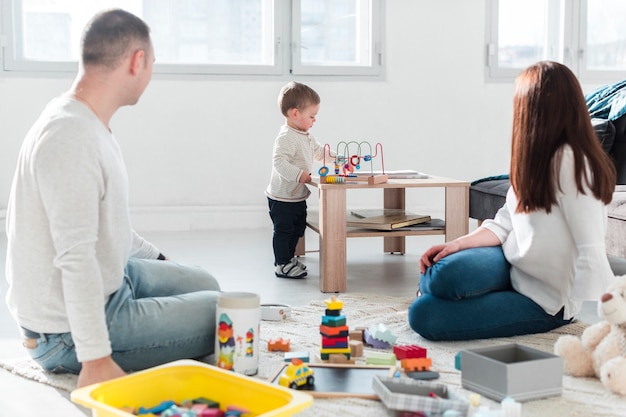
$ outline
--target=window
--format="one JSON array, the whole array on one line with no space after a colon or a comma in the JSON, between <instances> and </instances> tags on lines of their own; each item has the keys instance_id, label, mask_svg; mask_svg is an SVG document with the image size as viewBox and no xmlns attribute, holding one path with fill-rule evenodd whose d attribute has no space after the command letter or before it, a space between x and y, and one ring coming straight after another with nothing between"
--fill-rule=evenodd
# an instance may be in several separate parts
<instances>
[{"instance_id":1,"label":"window","mask_svg":"<svg viewBox=\"0 0 626 417\"><path fill-rule=\"evenodd\" d=\"M522 2L518 0L487 0L486 58L486 79L491 80L512 80L522 69L535 62L542 60L555 60L569 66L583 82L612 82L623 79L626 71L626 28L620 18L626 14L626 3L622 0L528 0Z\"/></svg>"},{"instance_id":2,"label":"window","mask_svg":"<svg viewBox=\"0 0 626 417\"><path fill-rule=\"evenodd\" d=\"M293 59L292 72L299 74L328 74L329 70L335 73L344 73L376 74L380 65L381 54L378 29L378 25L372 25L375 2L364 0L301 0L295 2L293 16Z\"/></svg>"},{"instance_id":3,"label":"window","mask_svg":"<svg viewBox=\"0 0 626 417\"><path fill-rule=\"evenodd\" d=\"M14 71L75 72L78 59L80 36L87 21L96 13L105 8L120 7L141 17L150 25L156 53L154 73L177 74L235 74L276 75L293 73L303 75L380 75L382 71L382 0L90 0L0 0L2 4L2 71Z\"/></svg>"}]
</instances>

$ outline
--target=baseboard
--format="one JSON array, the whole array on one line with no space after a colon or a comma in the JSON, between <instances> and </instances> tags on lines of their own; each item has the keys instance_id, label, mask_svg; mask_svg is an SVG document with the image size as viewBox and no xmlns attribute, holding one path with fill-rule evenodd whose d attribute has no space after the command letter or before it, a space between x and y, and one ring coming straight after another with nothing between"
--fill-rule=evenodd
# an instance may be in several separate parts
<instances>
[{"instance_id":1,"label":"baseboard","mask_svg":"<svg viewBox=\"0 0 626 417\"><path fill-rule=\"evenodd\" d=\"M271 226L271 221L269 217L267 207L261 206L169 206L165 207L131 207L130 211L133 228L139 231L178 231L228 229L239 229L258 228Z\"/></svg>"}]
</instances>

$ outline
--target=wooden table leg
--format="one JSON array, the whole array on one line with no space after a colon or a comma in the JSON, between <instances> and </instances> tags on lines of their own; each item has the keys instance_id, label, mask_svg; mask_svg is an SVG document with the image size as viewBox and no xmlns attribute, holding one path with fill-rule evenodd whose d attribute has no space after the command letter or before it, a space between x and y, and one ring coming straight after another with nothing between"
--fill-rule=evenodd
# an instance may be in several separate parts
<instances>
[{"instance_id":1,"label":"wooden table leg","mask_svg":"<svg viewBox=\"0 0 626 417\"><path fill-rule=\"evenodd\" d=\"M345 292L347 288L346 247L346 189L341 187L329 187L320 189L319 198L319 216L320 280L320 288L322 292Z\"/></svg>"},{"instance_id":2,"label":"wooden table leg","mask_svg":"<svg viewBox=\"0 0 626 417\"><path fill-rule=\"evenodd\" d=\"M445 241L448 242L466 234L469 232L469 186L449 186L445 188Z\"/></svg>"},{"instance_id":3,"label":"wooden table leg","mask_svg":"<svg viewBox=\"0 0 626 417\"><path fill-rule=\"evenodd\" d=\"M405 188L386 188L384 191L384 209L405 209L406 202L405 201ZM383 243L384 247L383 251L386 253L396 253L403 254L406 252L405 241L405 237L401 236L402 237L383 237Z\"/></svg>"}]
</instances>

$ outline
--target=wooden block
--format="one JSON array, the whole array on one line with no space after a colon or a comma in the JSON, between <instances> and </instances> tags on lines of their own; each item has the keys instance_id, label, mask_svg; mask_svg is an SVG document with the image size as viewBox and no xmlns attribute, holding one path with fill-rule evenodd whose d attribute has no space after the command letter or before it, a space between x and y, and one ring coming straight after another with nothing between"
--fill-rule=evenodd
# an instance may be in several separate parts
<instances>
[{"instance_id":1,"label":"wooden block","mask_svg":"<svg viewBox=\"0 0 626 417\"><path fill-rule=\"evenodd\" d=\"M388 175L384 174L386 175L376 175L367 177L368 179L368 184L371 185L385 183L389 182L388 181Z\"/></svg>"},{"instance_id":2,"label":"wooden block","mask_svg":"<svg viewBox=\"0 0 626 417\"><path fill-rule=\"evenodd\" d=\"M359 341L363 341L363 329L361 328L357 328L357 329L349 331L349 339L352 340Z\"/></svg>"},{"instance_id":3,"label":"wooden block","mask_svg":"<svg viewBox=\"0 0 626 417\"><path fill-rule=\"evenodd\" d=\"M391 353L375 352L369 352L366 359L366 365L386 365L395 366L397 361L395 354Z\"/></svg>"},{"instance_id":4,"label":"wooden block","mask_svg":"<svg viewBox=\"0 0 626 417\"><path fill-rule=\"evenodd\" d=\"M353 357L359 357L363 356L363 343L362 341L354 340L350 340L349 344L352 358Z\"/></svg>"},{"instance_id":5,"label":"wooden block","mask_svg":"<svg viewBox=\"0 0 626 417\"><path fill-rule=\"evenodd\" d=\"M328 358L329 363L338 364L353 364L355 363L354 359L349 358L346 356L342 354L330 354Z\"/></svg>"}]
</instances>

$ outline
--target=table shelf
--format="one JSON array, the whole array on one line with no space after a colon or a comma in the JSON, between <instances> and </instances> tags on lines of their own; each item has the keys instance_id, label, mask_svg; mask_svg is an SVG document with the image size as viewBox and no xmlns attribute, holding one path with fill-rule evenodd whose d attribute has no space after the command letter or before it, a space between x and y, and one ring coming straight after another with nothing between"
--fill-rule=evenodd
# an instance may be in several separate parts
<instances>
[{"instance_id":1,"label":"table shelf","mask_svg":"<svg viewBox=\"0 0 626 417\"><path fill-rule=\"evenodd\" d=\"M391 231L350 227L346 227L346 238L369 237L396 237L417 236L440 235L445 235L445 228L440 228L419 230L419 226L408 226ZM319 213L314 211L309 211L307 217L307 227L319 234L320 233L319 222Z\"/></svg>"}]
</instances>

